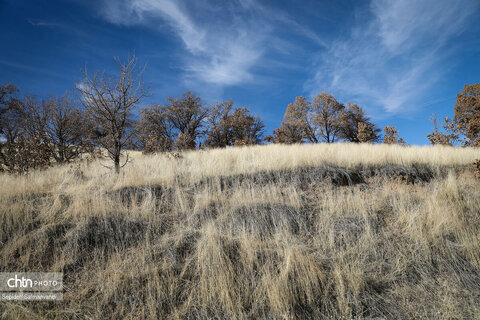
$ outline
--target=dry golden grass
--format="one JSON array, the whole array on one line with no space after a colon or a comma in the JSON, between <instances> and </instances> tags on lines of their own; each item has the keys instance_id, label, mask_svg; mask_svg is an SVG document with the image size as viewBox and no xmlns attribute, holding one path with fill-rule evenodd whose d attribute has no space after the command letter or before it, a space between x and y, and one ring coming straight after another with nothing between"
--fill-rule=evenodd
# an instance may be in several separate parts
<instances>
[{"instance_id":1,"label":"dry golden grass","mask_svg":"<svg viewBox=\"0 0 480 320\"><path fill-rule=\"evenodd\" d=\"M171 159L164 155L145 156L133 153L133 160L118 177L97 162L80 164L79 168L57 167L23 176L0 175L0 263L1 271L62 271L65 276L64 302L45 302L1 303L0 311L3 318L152 319L252 319L423 318L448 319L480 318L480 183L472 173L471 163L480 156L478 149L443 147L409 147L347 144L321 145L271 145L185 153L181 159Z\"/></svg>"}]
</instances>

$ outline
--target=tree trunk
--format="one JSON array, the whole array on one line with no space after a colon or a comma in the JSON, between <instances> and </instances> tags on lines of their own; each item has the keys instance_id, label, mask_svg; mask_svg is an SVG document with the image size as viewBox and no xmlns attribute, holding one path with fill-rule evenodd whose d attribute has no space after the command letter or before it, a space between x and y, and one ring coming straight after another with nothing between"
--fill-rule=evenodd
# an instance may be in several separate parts
<instances>
[{"instance_id":1,"label":"tree trunk","mask_svg":"<svg viewBox=\"0 0 480 320\"><path fill-rule=\"evenodd\" d=\"M116 155L114 160L115 170L116 174L119 174L120 172L120 156L118 155Z\"/></svg>"}]
</instances>

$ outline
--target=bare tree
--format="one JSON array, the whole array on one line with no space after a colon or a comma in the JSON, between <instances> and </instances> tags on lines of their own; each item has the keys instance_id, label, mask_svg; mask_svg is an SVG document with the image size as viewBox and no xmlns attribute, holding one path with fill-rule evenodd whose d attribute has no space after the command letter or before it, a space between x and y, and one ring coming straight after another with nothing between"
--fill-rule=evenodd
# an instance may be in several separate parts
<instances>
[{"instance_id":1,"label":"bare tree","mask_svg":"<svg viewBox=\"0 0 480 320\"><path fill-rule=\"evenodd\" d=\"M66 94L60 98L56 97L52 97L42 103L44 111L47 116L46 134L53 148L53 155L57 163L68 162L78 157L85 152L85 145L90 129L89 121L81 110L77 108L76 104L70 96Z\"/></svg>"},{"instance_id":2,"label":"bare tree","mask_svg":"<svg viewBox=\"0 0 480 320\"><path fill-rule=\"evenodd\" d=\"M121 62L119 58L114 58L118 68L118 75L114 77L106 77L104 73L95 73L89 76L86 67L83 74L84 79L77 87L82 97L82 101L85 106L88 115L93 121L95 125L98 140L101 146L106 149L110 158L114 162L115 172L119 173L121 167L125 165L128 161L128 152L126 156L125 164L121 165L120 160L123 150L131 141L133 130L131 130L134 124L132 113L149 93L149 88L145 86L141 78L143 73L144 69L137 66L137 58L134 56L125 62Z\"/></svg>"},{"instance_id":3,"label":"bare tree","mask_svg":"<svg viewBox=\"0 0 480 320\"><path fill-rule=\"evenodd\" d=\"M43 168L50 165L52 161L52 146L46 134L45 128L46 116L41 111L40 102L33 96L27 96L20 99L17 95L18 90L11 85L6 87L2 87L1 102L1 130L2 140L0 150L0 169L17 173L24 173L32 169ZM4 91L8 91L7 95Z\"/></svg>"},{"instance_id":4,"label":"bare tree","mask_svg":"<svg viewBox=\"0 0 480 320\"><path fill-rule=\"evenodd\" d=\"M18 97L19 89L12 84L6 84L1 86L0 87L0 170L14 171L16 166L16 156L18 152L17 146L16 144L23 133L25 114L22 103Z\"/></svg>"},{"instance_id":5,"label":"bare tree","mask_svg":"<svg viewBox=\"0 0 480 320\"><path fill-rule=\"evenodd\" d=\"M8 83L0 86L0 107L3 112L5 105L5 103L8 101L12 98L15 97L15 94L18 93L18 88L14 85L10 83Z\"/></svg>"},{"instance_id":6,"label":"bare tree","mask_svg":"<svg viewBox=\"0 0 480 320\"><path fill-rule=\"evenodd\" d=\"M21 133L24 127L22 123L25 115L22 104L18 96L19 89L11 84L6 84L1 86L0 87L0 137L6 143L13 142Z\"/></svg>"}]
</instances>

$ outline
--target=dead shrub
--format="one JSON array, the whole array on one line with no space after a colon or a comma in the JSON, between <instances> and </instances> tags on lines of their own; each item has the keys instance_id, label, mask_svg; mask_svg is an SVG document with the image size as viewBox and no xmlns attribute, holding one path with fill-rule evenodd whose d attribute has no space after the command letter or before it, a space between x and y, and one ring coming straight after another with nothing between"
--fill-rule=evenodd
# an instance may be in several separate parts
<instances>
[{"instance_id":1,"label":"dead shrub","mask_svg":"<svg viewBox=\"0 0 480 320\"><path fill-rule=\"evenodd\" d=\"M476 177L476 178L480 179L480 159L477 160L473 162L474 169L474 173Z\"/></svg>"}]
</instances>

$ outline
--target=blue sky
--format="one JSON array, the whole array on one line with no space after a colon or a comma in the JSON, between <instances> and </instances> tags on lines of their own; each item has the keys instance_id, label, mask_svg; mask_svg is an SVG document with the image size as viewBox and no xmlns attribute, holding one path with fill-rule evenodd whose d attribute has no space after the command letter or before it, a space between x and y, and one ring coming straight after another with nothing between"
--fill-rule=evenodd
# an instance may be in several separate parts
<instances>
[{"instance_id":1,"label":"blue sky","mask_svg":"<svg viewBox=\"0 0 480 320\"><path fill-rule=\"evenodd\" d=\"M207 103L231 99L239 106L245 105L264 120L267 134L279 125L287 105L300 95L311 97L323 91L331 93L341 102L351 101L362 105L379 126L394 125L409 144L427 144L426 134L433 129L428 119L434 111L441 116L452 116L456 95L465 84L480 83L480 0L403 0L337 1L183 0L0 0L0 33L2 40L0 55L0 83L13 82L24 92L44 96L73 90L75 83L81 81L81 69L114 71L113 55L125 58L134 51L141 62L147 65L144 78L151 85L152 95L145 103L163 103L168 96L177 96L186 90L193 90Z\"/></svg>"}]
</instances>

